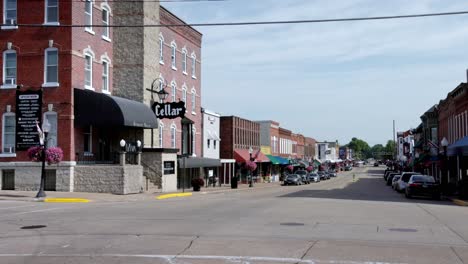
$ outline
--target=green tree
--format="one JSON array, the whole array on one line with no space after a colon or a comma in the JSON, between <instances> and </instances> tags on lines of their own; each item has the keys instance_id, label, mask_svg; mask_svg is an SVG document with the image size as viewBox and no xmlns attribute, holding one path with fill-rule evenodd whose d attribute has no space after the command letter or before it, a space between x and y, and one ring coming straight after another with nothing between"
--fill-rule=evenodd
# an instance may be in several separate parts
<instances>
[{"instance_id":1,"label":"green tree","mask_svg":"<svg viewBox=\"0 0 468 264\"><path fill-rule=\"evenodd\" d=\"M390 159L392 159L394 155L395 151L395 147L396 147L395 141L391 140L388 140L386 145L385 148L385 152L388 154L385 157L385 158Z\"/></svg>"},{"instance_id":2,"label":"green tree","mask_svg":"<svg viewBox=\"0 0 468 264\"><path fill-rule=\"evenodd\" d=\"M381 144L375 144L371 149L371 154L374 159L381 159L383 158L383 154L381 153L385 153L385 147Z\"/></svg>"},{"instance_id":3,"label":"green tree","mask_svg":"<svg viewBox=\"0 0 468 264\"><path fill-rule=\"evenodd\" d=\"M349 143L346 145L350 148L354 150L355 155L355 159L364 159L369 158L372 156L371 151L371 149L367 142L366 142L363 140L353 137Z\"/></svg>"}]
</instances>

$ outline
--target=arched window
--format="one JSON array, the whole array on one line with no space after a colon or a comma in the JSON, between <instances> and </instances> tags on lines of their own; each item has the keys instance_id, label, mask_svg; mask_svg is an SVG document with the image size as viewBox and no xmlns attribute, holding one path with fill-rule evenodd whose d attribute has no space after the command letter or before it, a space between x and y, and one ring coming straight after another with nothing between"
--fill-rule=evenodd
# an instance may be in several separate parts
<instances>
[{"instance_id":1,"label":"arched window","mask_svg":"<svg viewBox=\"0 0 468 264\"><path fill-rule=\"evenodd\" d=\"M192 151L192 156L196 156L196 128L194 127L192 127L192 149L191 147Z\"/></svg>"},{"instance_id":2,"label":"arched window","mask_svg":"<svg viewBox=\"0 0 468 264\"><path fill-rule=\"evenodd\" d=\"M93 85L93 68L94 52L89 48L88 48L84 50L85 63L84 67L85 77L85 89L89 89L94 90Z\"/></svg>"},{"instance_id":3,"label":"arched window","mask_svg":"<svg viewBox=\"0 0 468 264\"><path fill-rule=\"evenodd\" d=\"M16 88L17 78L17 55L15 50L10 50L3 51L3 83L2 88Z\"/></svg>"},{"instance_id":4,"label":"arched window","mask_svg":"<svg viewBox=\"0 0 468 264\"><path fill-rule=\"evenodd\" d=\"M176 129L177 129L175 124L172 124L171 127L170 132L171 130L171 146L172 148L176 148Z\"/></svg>"},{"instance_id":5,"label":"arched window","mask_svg":"<svg viewBox=\"0 0 468 264\"><path fill-rule=\"evenodd\" d=\"M164 123L161 121L159 124L159 135L158 139L159 143L159 147L161 148L165 147L163 145L164 140L163 142L164 128Z\"/></svg>"},{"instance_id":6,"label":"arched window","mask_svg":"<svg viewBox=\"0 0 468 264\"><path fill-rule=\"evenodd\" d=\"M110 58L106 55L108 54L105 54L101 56L102 70L102 92L106 93L110 93L109 85L109 81L110 75L109 77L110 70L109 72L110 66Z\"/></svg>"},{"instance_id":7,"label":"arched window","mask_svg":"<svg viewBox=\"0 0 468 264\"><path fill-rule=\"evenodd\" d=\"M109 27L110 19L110 11L111 13L110 7L107 3L103 3L101 4L102 12L102 21L103 27L102 38L105 40L110 41L110 31Z\"/></svg>"},{"instance_id":8,"label":"arched window","mask_svg":"<svg viewBox=\"0 0 468 264\"><path fill-rule=\"evenodd\" d=\"M44 82L43 87L55 87L59 86L58 81L58 71L59 67L58 54L58 49L56 48L48 48L45 50L44 57Z\"/></svg>"},{"instance_id":9,"label":"arched window","mask_svg":"<svg viewBox=\"0 0 468 264\"><path fill-rule=\"evenodd\" d=\"M173 42L175 41L171 42L171 62L172 68L173 70L177 70L176 65L176 58L177 46L175 42Z\"/></svg>"},{"instance_id":10,"label":"arched window","mask_svg":"<svg viewBox=\"0 0 468 264\"><path fill-rule=\"evenodd\" d=\"M196 112L196 92L195 88L192 88L191 93L191 109L193 114L197 113Z\"/></svg>"},{"instance_id":11,"label":"arched window","mask_svg":"<svg viewBox=\"0 0 468 264\"><path fill-rule=\"evenodd\" d=\"M184 85L182 88L182 100L185 104L186 106L187 98L187 89Z\"/></svg>"},{"instance_id":12,"label":"arched window","mask_svg":"<svg viewBox=\"0 0 468 264\"><path fill-rule=\"evenodd\" d=\"M187 50L184 48L183 47L182 54L182 66L183 74L187 75Z\"/></svg>"},{"instance_id":13,"label":"arched window","mask_svg":"<svg viewBox=\"0 0 468 264\"><path fill-rule=\"evenodd\" d=\"M50 125L50 129L47 138L47 146L50 147L56 147L57 145L57 113L53 111L47 111L49 112L45 112L43 116L43 120L47 119Z\"/></svg>"},{"instance_id":14,"label":"arched window","mask_svg":"<svg viewBox=\"0 0 468 264\"><path fill-rule=\"evenodd\" d=\"M164 42L164 38L161 33L159 36L159 60L160 64L164 64L163 53Z\"/></svg>"},{"instance_id":15,"label":"arched window","mask_svg":"<svg viewBox=\"0 0 468 264\"><path fill-rule=\"evenodd\" d=\"M195 53L192 53L191 57L192 61L192 78L196 79L196 57Z\"/></svg>"},{"instance_id":16,"label":"arched window","mask_svg":"<svg viewBox=\"0 0 468 264\"><path fill-rule=\"evenodd\" d=\"M85 31L86 31L92 34L95 34L92 27L93 23L93 0L85 0L85 26Z\"/></svg>"},{"instance_id":17,"label":"arched window","mask_svg":"<svg viewBox=\"0 0 468 264\"><path fill-rule=\"evenodd\" d=\"M3 114L2 127L2 153L15 153L16 124L15 113L9 112Z\"/></svg>"},{"instance_id":18,"label":"arched window","mask_svg":"<svg viewBox=\"0 0 468 264\"><path fill-rule=\"evenodd\" d=\"M176 101L177 85L175 81L172 81L171 84L171 94L172 102L175 102Z\"/></svg>"}]
</instances>

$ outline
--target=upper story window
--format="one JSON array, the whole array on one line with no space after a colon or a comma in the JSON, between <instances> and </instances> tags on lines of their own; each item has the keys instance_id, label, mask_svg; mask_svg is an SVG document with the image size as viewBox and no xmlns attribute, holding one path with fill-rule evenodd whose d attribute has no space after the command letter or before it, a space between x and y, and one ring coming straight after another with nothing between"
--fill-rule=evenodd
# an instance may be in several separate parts
<instances>
[{"instance_id":1,"label":"upper story window","mask_svg":"<svg viewBox=\"0 0 468 264\"><path fill-rule=\"evenodd\" d=\"M110 41L110 30L109 26L110 16L110 8L106 3L102 3L101 5L102 9L102 19L103 27L102 38L105 40Z\"/></svg>"},{"instance_id":2,"label":"upper story window","mask_svg":"<svg viewBox=\"0 0 468 264\"><path fill-rule=\"evenodd\" d=\"M191 56L192 62L192 78L196 78L196 56L193 52Z\"/></svg>"},{"instance_id":3,"label":"upper story window","mask_svg":"<svg viewBox=\"0 0 468 264\"><path fill-rule=\"evenodd\" d=\"M15 131L16 127L16 123L15 114L10 112L3 114L2 131L2 153L15 153L15 141L16 135Z\"/></svg>"},{"instance_id":4,"label":"upper story window","mask_svg":"<svg viewBox=\"0 0 468 264\"><path fill-rule=\"evenodd\" d=\"M47 136L47 146L50 147L56 147L57 145L57 113L52 111L49 111L45 113L43 118L48 120L49 124L50 124L50 128L49 132Z\"/></svg>"},{"instance_id":5,"label":"upper story window","mask_svg":"<svg viewBox=\"0 0 468 264\"><path fill-rule=\"evenodd\" d=\"M3 9L4 10L3 17L3 24L7 26L6 27L10 27L17 28L17 1L15 0L4 0L4 4ZM5 27L1 27L4 28L6 28Z\"/></svg>"},{"instance_id":6,"label":"upper story window","mask_svg":"<svg viewBox=\"0 0 468 264\"><path fill-rule=\"evenodd\" d=\"M176 148L176 126L174 123L171 127L171 146L172 148Z\"/></svg>"},{"instance_id":7,"label":"upper story window","mask_svg":"<svg viewBox=\"0 0 468 264\"><path fill-rule=\"evenodd\" d=\"M109 92L109 65L108 61L103 60L102 63L103 68L102 77L102 91L105 92Z\"/></svg>"},{"instance_id":8,"label":"upper story window","mask_svg":"<svg viewBox=\"0 0 468 264\"><path fill-rule=\"evenodd\" d=\"M192 127L192 154L194 157L196 154L196 128L194 127Z\"/></svg>"},{"instance_id":9,"label":"upper story window","mask_svg":"<svg viewBox=\"0 0 468 264\"><path fill-rule=\"evenodd\" d=\"M175 82L173 80L171 83L171 94L172 102L175 102L176 100L176 88L177 86Z\"/></svg>"},{"instance_id":10,"label":"upper story window","mask_svg":"<svg viewBox=\"0 0 468 264\"><path fill-rule=\"evenodd\" d=\"M16 88L17 70L17 54L15 50L7 50L3 52L3 83L2 88Z\"/></svg>"},{"instance_id":11,"label":"upper story window","mask_svg":"<svg viewBox=\"0 0 468 264\"><path fill-rule=\"evenodd\" d=\"M56 48L49 48L45 50L44 65L44 82L43 87L57 87L58 85L58 49Z\"/></svg>"},{"instance_id":12,"label":"upper story window","mask_svg":"<svg viewBox=\"0 0 468 264\"><path fill-rule=\"evenodd\" d=\"M94 34L93 27L93 14L92 16L93 10L93 1L91 0L85 0L85 26L86 24L85 31L91 32L89 33Z\"/></svg>"},{"instance_id":13,"label":"upper story window","mask_svg":"<svg viewBox=\"0 0 468 264\"><path fill-rule=\"evenodd\" d=\"M184 74L187 74L187 50L184 48L182 51L182 69Z\"/></svg>"},{"instance_id":14,"label":"upper story window","mask_svg":"<svg viewBox=\"0 0 468 264\"><path fill-rule=\"evenodd\" d=\"M93 63L94 53L89 49L85 49L85 55L84 53L85 61L84 69L85 75L85 89L90 89L94 90L93 85Z\"/></svg>"},{"instance_id":15,"label":"upper story window","mask_svg":"<svg viewBox=\"0 0 468 264\"><path fill-rule=\"evenodd\" d=\"M160 122L159 125L159 147L161 148L165 147L163 145L163 139L164 127L164 123Z\"/></svg>"},{"instance_id":16,"label":"upper story window","mask_svg":"<svg viewBox=\"0 0 468 264\"><path fill-rule=\"evenodd\" d=\"M176 57L177 47L174 41L173 43L172 41L171 46L171 62L172 68L173 70L177 70L176 65Z\"/></svg>"},{"instance_id":17,"label":"upper story window","mask_svg":"<svg viewBox=\"0 0 468 264\"><path fill-rule=\"evenodd\" d=\"M184 86L182 89L182 100L185 104L186 106L187 98L187 90Z\"/></svg>"},{"instance_id":18,"label":"upper story window","mask_svg":"<svg viewBox=\"0 0 468 264\"><path fill-rule=\"evenodd\" d=\"M159 60L160 64L164 64L163 54L164 40L164 39L162 35L160 35L159 40Z\"/></svg>"},{"instance_id":19,"label":"upper story window","mask_svg":"<svg viewBox=\"0 0 468 264\"><path fill-rule=\"evenodd\" d=\"M193 114L197 113L195 112L196 108L196 90L193 88L191 92L191 106L192 114Z\"/></svg>"},{"instance_id":20,"label":"upper story window","mask_svg":"<svg viewBox=\"0 0 468 264\"><path fill-rule=\"evenodd\" d=\"M59 24L59 4L58 0L46 0L45 3L45 23L48 24Z\"/></svg>"}]
</instances>

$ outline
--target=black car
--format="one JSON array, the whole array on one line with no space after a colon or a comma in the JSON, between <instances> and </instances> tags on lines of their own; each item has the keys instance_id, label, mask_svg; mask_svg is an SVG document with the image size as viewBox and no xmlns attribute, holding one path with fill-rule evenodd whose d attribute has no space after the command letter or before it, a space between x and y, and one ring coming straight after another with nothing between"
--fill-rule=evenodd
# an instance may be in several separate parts
<instances>
[{"instance_id":1,"label":"black car","mask_svg":"<svg viewBox=\"0 0 468 264\"><path fill-rule=\"evenodd\" d=\"M375 162L373 166L375 167L379 167L379 163Z\"/></svg>"},{"instance_id":2,"label":"black car","mask_svg":"<svg viewBox=\"0 0 468 264\"><path fill-rule=\"evenodd\" d=\"M301 185L303 184L301 176L296 174L290 174L285 178L284 183L284 185Z\"/></svg>"},{"instance_id":3,"label":"black car","mask_svg":"<svg viewBox=\"0 0 468 264\"><path fill-rule=\"evenodd\" d=\"M430 197L439 200L441 195L440 187L438 183L437 184L432 176L420 175L412 175L405 189L405 195L407 198L411 198L414 196L419 196Z\"/></svg>"},{"instance_id":4,"label":"black car","mask_svg":"<svg viewBox=\"0 0 468 264\"><path fill-rule=\"evenodd\" d=\"M388 175L386 184L387 186L391 186L393 181L393 179L396 175L400 175L399 173L395 172L393 173L391 173Z\"/></svg>"},{"instance_id":5,"label":"black car","mask_svg":"<svg viewBox=\"0 0 468 264\"><path fill-rule=\"evenodd\" d=\"M323 171L319 171L318 174L320 176L320 180L326 180L330 178L328 177L327 177L326 173Z\"/></svg>"}]
</instances>

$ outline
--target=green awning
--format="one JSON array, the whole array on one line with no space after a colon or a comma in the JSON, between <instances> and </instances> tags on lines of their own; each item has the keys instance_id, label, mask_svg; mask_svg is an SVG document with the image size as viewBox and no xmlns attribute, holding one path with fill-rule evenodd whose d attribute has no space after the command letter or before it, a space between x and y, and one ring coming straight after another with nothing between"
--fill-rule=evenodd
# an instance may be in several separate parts
<instances>
[{"instance_id":1,"label":"green awning","mask_svg":"<svg viewBox=\"0 0 468 264\"><path fill-rule=\"evenodd\" d=\"M289 164L288 160L281 157L280 156L266 155L271 162L272 164L277 165L284 165Z\"/></svg>"},{"instance_id":2,"label":"green awning","mask_svg":"<svg viewBox=\"0 0 468 264\"><path fill-rule=\"evenodd\" d=\"M313 162L314 167L315 166L320 166L321 164L319 161L315 160Z\"/></svg>"}]
</instances>

